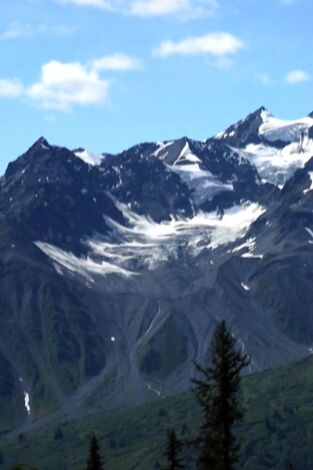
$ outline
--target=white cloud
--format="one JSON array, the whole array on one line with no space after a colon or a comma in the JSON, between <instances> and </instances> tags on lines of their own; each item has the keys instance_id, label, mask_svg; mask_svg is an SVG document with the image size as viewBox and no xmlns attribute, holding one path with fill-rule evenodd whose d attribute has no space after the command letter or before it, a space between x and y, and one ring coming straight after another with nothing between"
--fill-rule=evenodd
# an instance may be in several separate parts
<instances>
[{"instance_id":1,"label":"white cloud","mask_svg":"<svg viewBox=\"0 0 313 470\"><path fill-rule=\"evenodd\" d=\"M59 3L67 4L71 3L76 5L79 6L87 6L99 8L107 10L110 10L113 2L110 0L62 0L58 0Z\"/></svg>"},{"instance_id":2,"label":"white cloud","mask_svg":"<svg viewBox=\"0 0 313 470\"><path fill-rule=\"evenodd\" d=\"M67 26L61 25L53 26L44 24L33 26L26 24L12 23L9 27L0 34L0 40L11 40L15 39L26 38L40 35L47 36L65 36L73 33L74 29Z\"/></svg>"},{"instance_id":3,"label":"white cloud","mask_svg":"<svg viewBox=\"0 0 313 470\"><path fill-rule=\"evenodd\" d=\"M30 26L30 25L11 24L10 27L3 31L0 35L0 39L3 40L7 40L21 38L28 37L32 35L32 30Z\"/></svg>"},{"instance_id":4,"label":"white cloud","mask_svg":"<svg viewBox=\"0 0 313 470\"><path fill-rule=\"evenodd\" d=\"M58 61L52 61L42 66L41 78L39 82L33 84L27 91L27 95L32 99L38 102L43 108L48 109L65 110L76 104L84 106L102 104L107 98L109 87L109 81L100 78L97 72L79 63L62 63Z\"/></svg>"},{"instance_id":5,"label":"white cloud","mask_svg":"<svg viewBox=\"0 0 313 470\"><path fill-rule=\"evenodd\" d=\"M17 80L7 80L4 79L0 80L0 97L9 98L15 98L22 95L24 90L22 84Z\"/></svg>"},{"instance_id":6,"label":"white cloud","mask_svg":"<svg viewBox=\"0 0 313 470\"><path fill-rule=\"evenodd\" d=\"M56 60L48 62L42 66L40 79L36 82L28 86L17 80L0 80L0 97L15 98L23 96L33 101L43 108L49 110L66 110L70 109L75 105L85 106L105 104L107 100L110 87L110 81L101 76L101 71L109 70L114 71L124 71L142 68L142 64L140 60L123 54L114 54L90 61L87 65L77 62L64 63Z\"/></svg>"},{"instance_id":7,"label":"white cloud","mask_svg":"<svg viewBox=\"0 0 313 470\"><path fill-rule=\"evenodd\" d=\"M173 55L209 55L219 59L225 57L235 54L244 47L244 43L240 39L229 33L221 32L211 33L204 36L196 37L190 37L179 42L167 41L162 42L154 51L154 55L161 57L167 57Z\"/></svg>"},{"instance_id":8,"label":"white cloud","mask_svg":"<svg viewBox=\"0 0 313 470\"><path fill-rule=\"evenodd\" d=\"M285 77L285 82L289 84L293 84L305 82L311 80L311 77L306 71L302 70L293 70L289 72L288 72Z\"/></svg>"},{"instance_id":9,"label":"white cloud","mask_svg":"<svg viewBox=\"0 0 313 470\"><path fill-rule=\"evenodd\" d=\"M141 61L137 58L133 57L123 54L113 54L113 55L102 57L104 58L97 59L92 62L92 68L96 71L106 70L115 71L125 71L142 69L143 65Z\"/></svg>"},{"instance_id":10,"label":"white cloud","mask_svg":"<svg viewBox=\"0 0 313 470\"><path fill-rule=\"evenodd\" d=\"M201 16L207 13L210 13L217 8L217 0L133 0L130 4L129 10L131 14L144 17L175 15L182 15L186 18L191 17Z\"/></svg>"},{"instance_id":11,"label":"white cloud","mask_svg":"<svg viewBox=\"0 0 313 470\"><path fill-rule=\"evenodd\" d=\"M67 36L73 34L75 30L75 28L60 24L55 26L52 25L42 24L37 27L37 31L35 28L35 33L36 35L36 31L39 34L53 36Z\"/></svg>"},{"instance_id":12,"label":"white cloud","mask_svg":"<svg viewBox=\"0 0 313 470\"><path fill-rule=\"evenodd\" d=\"M218 7L218 0L56 0L59 2L65 4L74 4L78 6L86 6L93 7L113 12L143 17L167 16L171 15L189 18L200 16L213 12Z\"/></svg>"}]
</instances>

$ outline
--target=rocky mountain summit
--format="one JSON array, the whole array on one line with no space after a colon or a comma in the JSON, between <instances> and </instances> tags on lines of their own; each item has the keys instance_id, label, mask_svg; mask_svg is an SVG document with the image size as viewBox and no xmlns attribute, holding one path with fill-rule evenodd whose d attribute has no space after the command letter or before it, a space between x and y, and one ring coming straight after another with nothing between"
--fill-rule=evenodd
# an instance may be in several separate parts
<instances>
[{"instance_id":1,"label":"rocky mountain summit","mask_svg":"<svg viewBox=\"0 0 313 470\"><path fill-rule=\"evenodd\" d=\"M24 154L9 166L0 181L0 402L4 412L0 422L2 432L31 425L56 413L118 407L171 394L188 388L194 360L203 361L209 356L210 336L218 320L226 318L242 348L251 354L250 372L270 367L311 354L313 350L313 295L311 287L313 267L313 119L311 115L293 122L276 119L263 107L245 119L203 142L187 139L137 145L117 155L94 155L80 148L73 151L51 145L42 137Z\"/></svg>"}]
</instances>

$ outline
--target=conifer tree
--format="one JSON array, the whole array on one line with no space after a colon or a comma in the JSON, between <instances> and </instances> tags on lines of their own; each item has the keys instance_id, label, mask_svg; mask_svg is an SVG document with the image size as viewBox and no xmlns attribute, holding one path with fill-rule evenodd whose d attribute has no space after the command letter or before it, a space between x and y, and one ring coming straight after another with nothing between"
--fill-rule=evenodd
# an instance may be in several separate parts
<instances>
[{"instance_id":1,"label":"conifer tree","mask_svg":"<svg viewBox=\"0 0 313 470\"><path fill-rule=\"evenodd\" d=\"M182 460L179 456L179 453L181 445L176 436L176 434L174 430L170 430L168 434L167 445L166 450L164 453L165 458L166 456L167 461L167 465L162 469L165 470L173 470L184 469L185 467L182 462Z\"/></svg>"},{"instance_id":2,"label":"conifer tree","mask_svg":"<svg viewBox=\"0 0 313 470\"><path fill-rule=\"evenodd\" d=\"M95 435L93 435L93 436L90 443L89 453L89 457L88 457L86 470L104 470L104 467L101 459L100 452L100 448L98 442L98 441Z\"/></svg>"},{"instance_id":3,"label":"conifer tree","mask_svg":"<svg viewBox=\"0 0 313 470\"><path fill-rule=\"evenodd\" d=\"M250 361L247 355L241 353L236 346L236 342L225 322L221 321L217 326L213 336L211 347L212 358L209 367L202 367L196 363L196 367L202 379L193 380L195 397L203 410L203 423L201 427L200 444L200 452L197 463L199 470L234 470L239 460L240 445L232 429L235 423L242 421L243 413L239 402L238 395L240 384L240 371L248 365Z\"/></svg>"}]
</instances>

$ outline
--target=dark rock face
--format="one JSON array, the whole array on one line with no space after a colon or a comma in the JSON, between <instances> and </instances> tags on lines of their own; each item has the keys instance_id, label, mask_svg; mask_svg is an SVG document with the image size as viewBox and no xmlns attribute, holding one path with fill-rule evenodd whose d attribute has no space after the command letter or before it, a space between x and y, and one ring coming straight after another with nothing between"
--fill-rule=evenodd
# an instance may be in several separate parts
<instances>
[{"instance_id":1,"label":"dark rock face","mask_svg":"<svg viewBox=\"0 0 313 470\"><path fill-rule=\"evenodd\" d=\"M2 182L0 206L0 212L6 220L18 226L18 230L25 232L32 238L55 244L64 249L78 253L81 249L80 241L83 236L90 235L95 231L106 233L108 229L103 217L103 212L121 223L123 216L107 194L99 172L85 164L68 150L63 148L49 146L45 140L39 139L28 151L17 160L9 165Z\"/></svg>"},{"instance_id":2,"label":"dark rock face","mask_svg":"<svg viewBox=\"0 0 313 470\"><path fill-rule=\"evenodd\" d=\"M262 142L262 138L259 133L259 129L263 122L262 117L262 113L267 111L264 107L260 107L259 109L247 116L247 118L229 127L223 134L220 139L230 145L236 147L244 147L248 144L258 144Z\"/></svg>"},{"instance_id":3,"label":"dark rock face","mask_svg":"<svg viewBox=\"0 0 313 470\"><path fill-rule=\"evenodd\" d=\"M147 144L137 146L119 155L105 158L101 165L100 170L102 177L102 183L106 189L119 201L127 205L139 214L147 215L157 222L164 220L169 219L170 215L179 216L192 216L192 208L190 200L190 192L184 182L174 173L168 172L163 162L156 158L151 158L151 154L155 146Z\"/></svg>"},{"instance_id":4,"label":"dark rock face","mask_svg":"<svg viewBox=\"0 0 313 470\"><path fill-rule=\"evenodd\" d=\"M10 165L0 181L0 403L6 403L6 413L0 421L0 431L26 426L56 411L69 412L105 406L115 407L177 392L189 387L193 360L201 362L208 358L211 333L219 319L226 318L241 346L252 355L251 372L310 354L313 342L312 291L310 286L313 270L313 159L308 158L310 141L304 150L302 142L288 179L283 188L261 177L263 163L243 151L248 144L261 145L263 154L269 144L259 131L264 119L263 107L218 137L199 142L186 138L171 142L140 144L118 155L104 154L98 165L86 164L82 151L72 151L51 145L42 137L23 155ZM284 145L275 141L269 148L269 155Z\"/></svg>"}]
</instances>

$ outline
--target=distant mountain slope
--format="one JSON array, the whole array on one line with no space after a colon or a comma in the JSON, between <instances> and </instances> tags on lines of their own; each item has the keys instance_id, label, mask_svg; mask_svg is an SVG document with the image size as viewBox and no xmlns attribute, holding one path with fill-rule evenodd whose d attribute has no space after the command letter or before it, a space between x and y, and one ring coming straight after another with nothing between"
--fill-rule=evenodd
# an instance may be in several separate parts
<instances>
[{"instance_id":1,"label":"distant mountain slope","mask_svg":"<svg viewBox=\"0 0 313 470\"><path fill-rule=\"evenodd\" d=\"M134 468L141 470L159 469L163 462L163 455L167 430L174 427L180 439L188 441L197 436L198 429L201 422L201 412L192 395L188 392L183 394L167 398L109 415L89 414L83 419L78 415L61 417L41 429L24 434L23 439L15 436L8 438L2 437L0 443L5 466L24 461L46 470L55 470L56 467L71 470L82 468L86 460L91 433L95 431L100 442L103 456L111 470L127 470ZM242 441L242 462L240 468L244 470L286 469L291 462L295 469L309 470L313 467L312 445L313 397L312 393L313 379L313 359L309 358L297 363L253 375L243 380L243 399L246 412L244 424L238 427L238 433ZM188 470L193 468L191 457L193 453L190 449L184 453L188 463ZM87 404L89 413L97 408L97 404L91 401Z\"/></svg>"},{"instance_id":2,"label":"distant mountain slope","mask_svg":"<svg viewBox=\"0 0 313 470\"><path fill-rule=\"evenodd\" d=\"M313 120L311 116L295 121L280 121L261 108L219 135L202 142L184 138L174 141L139 144L118 155L94 155L83 149L70 150L51 145L42 137L24 154L10 165L0 181L0 277L0 402L7 410L0 419L0 431L28 426L52 413L77 410L91 397L112 408L174 394L189 387L193 359L200 361L208 357L211 332L219 319L226 318L242 347L252 355L250 373L312 354L313 347L312 291L310 282L313 272L313 161L310 157L313 146Z\"/></svg>"}]
</instances>

